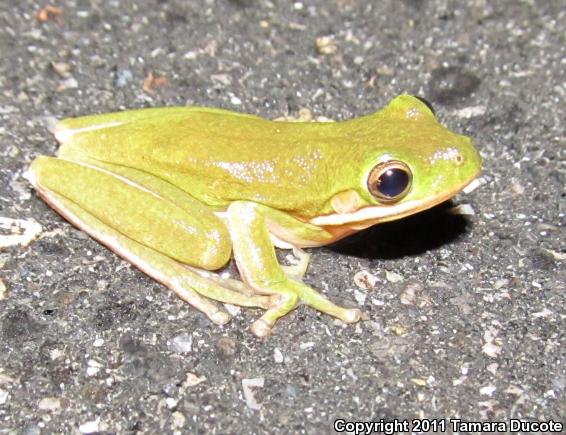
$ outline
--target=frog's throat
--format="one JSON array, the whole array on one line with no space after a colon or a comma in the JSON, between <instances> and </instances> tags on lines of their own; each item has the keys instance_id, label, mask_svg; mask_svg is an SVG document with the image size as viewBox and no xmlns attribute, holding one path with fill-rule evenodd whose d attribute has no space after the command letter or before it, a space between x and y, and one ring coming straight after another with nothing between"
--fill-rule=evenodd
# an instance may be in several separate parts
<instances>
[{"instance_id":1,"label":"frog's throat","mask_svg":"<svg viewBox=\"0 0 566 435\"><path fill-rule=\"evenodd\" d=\"M364 207L353 212L341 214L335 213L322 216L317 216L309 220L309 223L318 226L339 226L343 225L351 228L355 230L360 230L368 227L380 222L385 222L399 219L404 217L430 208L452 198L474 180L480 174L478 173L468 179L450 191L434 196L419 200L413 200L391 205L384 205Z\"/></svg>"}]
</instances>

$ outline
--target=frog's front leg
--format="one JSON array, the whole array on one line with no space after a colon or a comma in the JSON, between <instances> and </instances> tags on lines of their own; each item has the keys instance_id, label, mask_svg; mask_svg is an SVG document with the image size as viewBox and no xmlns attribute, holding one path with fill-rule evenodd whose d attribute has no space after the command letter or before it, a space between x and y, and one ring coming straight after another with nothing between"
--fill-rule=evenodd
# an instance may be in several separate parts
<instances>
[{"instance_id":1,"label":"frog's front leg","mask_svg":"<svg viewBox=\"0 0 566 435\"><path fill-rule=\"evenodd\" d=\"M258 336L264 336L269 334L273 326L278 319L289 312L301 301L321 311L338 318L347 323L357 322L360 318L362 313L357 309L349 309L338 306L310 287L287 276L277 260L274 248L270 238L269 229L270 224L286 232L296 238L297 242L301 240L309 244L305 237L310 238L309 232L313 232L309 225L285 214L253 202L241 201L236 201L229 206L227 215L230 234L232 241L234 256L243 280L260 294L277 294L280 300L252 325L252 332ZM325 237L330 238L330 234L324 234L324 230L318 228L320 240L311 245L323 244Z\"/></svg>"}]
</instances>

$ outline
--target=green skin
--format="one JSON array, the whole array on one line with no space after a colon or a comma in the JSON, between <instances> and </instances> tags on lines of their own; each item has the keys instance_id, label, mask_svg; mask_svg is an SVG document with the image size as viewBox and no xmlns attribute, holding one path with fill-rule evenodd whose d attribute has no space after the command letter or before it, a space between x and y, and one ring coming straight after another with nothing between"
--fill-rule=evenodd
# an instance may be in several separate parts
<instances>
[{"instance_id":1,"label":"green skin","mask_svg":"<svg viewBox=\"0 0 566 435\"><path fill-rule=\"evenodd\" d=\"M339 307L300 280L308 264L308 256L299 248L325 245L377 223L396 219L427 209L454 196L478 175L482 161L469 138L451 132L438 123L433 113L419 99L403 94L375 114L337 123L298 123L269 121L255 116L208 108L159 108L66 119L57 125L55 135L61 144L57 157L39 156L31 165L29 178L40 195L65 218L169 288L218 324L225 324L231 317L210 299L237 305L265 308L265 314L251 325L253 334L266 337L277 320L302 302L351 324L361 318L361 310ZM398 200L383 202L368 189L368 176L375 165L392 160L403 162L413 174L409 191ZM292 248L301 260L297 266L281 266L276 259L274 247ZM209 271L223 267L233 254L243 281L227 279Z\"/></svg>"}]
</instances>

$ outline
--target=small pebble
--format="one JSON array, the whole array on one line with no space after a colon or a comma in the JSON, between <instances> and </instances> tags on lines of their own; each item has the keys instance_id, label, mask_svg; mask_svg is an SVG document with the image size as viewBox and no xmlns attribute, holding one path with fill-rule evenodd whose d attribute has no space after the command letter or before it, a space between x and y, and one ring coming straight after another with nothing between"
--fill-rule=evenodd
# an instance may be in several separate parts
<instances>
[{"instance_id":1,"label":"small pebble","mask_svg":"<svg viewBox=\"0 0 566 435\"><path fill-rule=\"evenodd\" d=\"M333 54L337 52L337 47L336 42L333 36L324 36L316 38L315 44L317 49L317 51L321 54L325 55L329 54Z\"/></svg>"},{"instance_id":2,"label":"small pebble","mask_svg":"<svg viewBox=\"0 0 566 435\"><path fill-rule=\"evenodd\" d=\"M411 283L406 284L403 289L400 295L400 300L402 304L407 305L415 305L419 293L421 293L424 289L422 284L414 282L409 282Z\"/></svg>"},{"instance_id":3,"label":"small pebble","mask_svg":"<svg viewBox=\"0 0 566 435\"><path fill-rule=\"evenodd\" d=\"M404 279L403 276L395 272L385 270L386 278L389 282L390 282L394 283L402 281Z\"/></svg>"},{"instance_id":4,"label":"small pebble","mask_svg":"<svg viewBox=\"0 0 566 435\"><path fill-rule=\"evenodd\" d=\"M192 387L197 385L205 381L206 381L206 377L202 376L195 375L194 373L187 373L186 375L186 379L183 384L183 387L186 388Z\"/></svg>"},{"instance_id":5,"label":"small pebble","mask_svg":"<svg viewBox=\"0 0 566 435\"><path fill-rule=\"evenodd\" d=\"M2 389L0 389L0 405L2 405L6 403L8 399L9 393L6 391Z\"/></svg>"},{"instance_id":6,"label":"small pebble","mask_svg":"<svg viewBox=\"0 0 566 435\"><path fill-rule=\"evenodd\" d=\"M172 409L176 407L178 403L179 402L175 399L171 397L169 397L165 399L166 404L169 409Z\"/></svg>"},{"instance_id":7,"label":"small pebble","mask_svg":"<svg viewBox=\"0 0 566 435\"><path fill-rule=\"evenodd\" d=\"M119 88L125 87L133 78L133 75L131 71L126 69L127 70L122 70L118 72L115 81L115 86Z\"/></svg>"},{"instance_id":8,"label":"small pebble","mask_svg":"<svg viewBox=\"0 0 566 435\"><path fill-rule=\"evenodd\" d=\"M480 388L480 394L483 395L491 396L496 390L496 387L493 385L490 385Z\"/></svg>"},{"instance_id":9,"label":"small pebble","mask_svg":"<svg viewBox=\"0 0 566 435\"><path fill-rule=\"evenodd\" d=\"M354 289L354 297L359 305L362 306L364 305L367 297L367 294L356 289L355 291Z\"/></svg>"},{"instance_id":10,"label":"small pebble","mask_svg":"<svg viewBox=\"0 0 566 435\"><path fill-rule=\"evenodd\" d=\"M57 86L57 91L59 92L71 89L75 89L79 87L78 83L76 79L72 77L68 77L60 83L58 87Z\"/></svg>"},{"instance_id":11,"label":"small pebble","mask_svg":"<svg viewBox=\"0 0 566 435\"><path fill-rule=\"evenodd\" d=\"M378 281L377 277L366 270L361 270L354 275L354 282L359 288L367 290L375 287Z\"/></svg>"},{"instance_id":12,"label":"small pebble","mask_svg":"<svg viewBox=\"0 0 566 435\"><path fill-rule=\"evenodd\" d=\"M193 338L191 334L187 333L183 333L168 341L168 349L174 352L179 353L184 353L191 352L192 348Z\"/></svg>"},{"instance_id":13,"label":"small pebble","mask_svg":"<svg viewBox=\"0 0 566 435\"><path fill-rule=\"evenodd\" d=\"M242 384L244 395L246 401L246 405L251 409L257 410L261 409L262 405L257 402L255 395L255 388L262 388L264 385L264 378L255 378L251 379L242 379Z\"/></svg>"},{"instance_id":14,"label":"small pebble","mask_svg":"<svg viewBox=\"0 0 566 435\"><path fill-rule=\"evenodd\" d=\"M275 348L273 353L274 361L279 364L282 363L283 363L284 359L283 355L280 349L279 348Z\"/></svg>"},{"instance_id":15,"label":"small pebble","mask_svg":"<svg viewBox=\"0 0 566 435\"><path fill-rule=\"evenodd\" d=\"M486 106L478 105L480 106L473 106L461 109L454 112L454 113L457 117L465 119L469 119L474 117L478 117L484 115L486 111Z\"/></svg>"},{"instance_id":16,"label":"small pebble","mask_svg":"<svg viewBox=\"0 0 566 435\"><path fill-rule=\"evenodd\" d=\"M241 307L234 305L226 303L225 302L224 306L226 310L229 314L233 317L237 316L241 311Z\"/></svg>"},{"instance_id":17,"label":"small pebble","mask_svg":"<svg viewBox=\"0 0 566 435\"><path fill-rule=\"evenodd\" d=\"M8 291L7 287L1 278L0 279L0 300L4 300L8 298Z\"/></svg>"},{"instance_id":18,"label":"small pebble","mask_svg":"<svg viewBox=\"0 0 566 435\"><path fill-rule=\"evenodd\" d=\"M104 345L104 340L100 338L96 339L93 343L93 347L100 347Z\"/></svg>"},{"instance_id":19,"label":"small pebble","mask_svg":"<svg viewBox=\"0 0 566 435\"><path fill-rule=\"evenodd\" d=\"M181 412L177 411L176 411L172 414L173 420L173 425L178 428L182 427L184 426L186 422L186 418Z\"/></svg>"},{"instance_id":20,"label":"small pebble","mask_svg":"<svg viewBox=\"0 0 566 435\"><path fill-rule=\"evenodd\" d=\"M61 409L61 399L57 397L48 397L41 399L38 404L38 408L41 410L48 411L56 411Z\"/></svg>"},{"instance_id":21,"label":"small pebble","mask_svg":"<svg viewBox=\"0 0 566 435\"><path fill-rule=\"evenodd\" d=\"M52 62L51 65L54 71L60 76L64 78L68 77L72 68L70 64L63 62Z\"/></svg>"},{"instance_id":22,"label":"small pebble","mask_svg":"<svg viewBox=\"0 0 566 435\"><path fill-rule=\"evenodd\" d=\"M99 419L95 419L97 420L87 422L82 424L79 426L79 430L81 433L88 434L99 432Z\"/></svg>"}]
</instances>

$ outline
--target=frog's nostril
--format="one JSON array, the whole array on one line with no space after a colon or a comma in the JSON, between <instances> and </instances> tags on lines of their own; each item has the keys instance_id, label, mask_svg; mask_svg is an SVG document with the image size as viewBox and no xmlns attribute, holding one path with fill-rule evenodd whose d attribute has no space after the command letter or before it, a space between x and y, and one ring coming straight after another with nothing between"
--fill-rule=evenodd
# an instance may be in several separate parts
<instances>
[{"instance_id":1,"label":"frog's nostril","mask_svg":"<svg viewBox=\"0 0 566 435\"><path fill-rule=\"evenodd\" d=\"M456 147L452 146L447 146L449 147L439 149L432 154L429 158L430 164L435 164L439 161L443 160L449 162L455 162L456 166L460 166L464 163L465 159L461 153Z\"/></svg>"}]
</instances>

